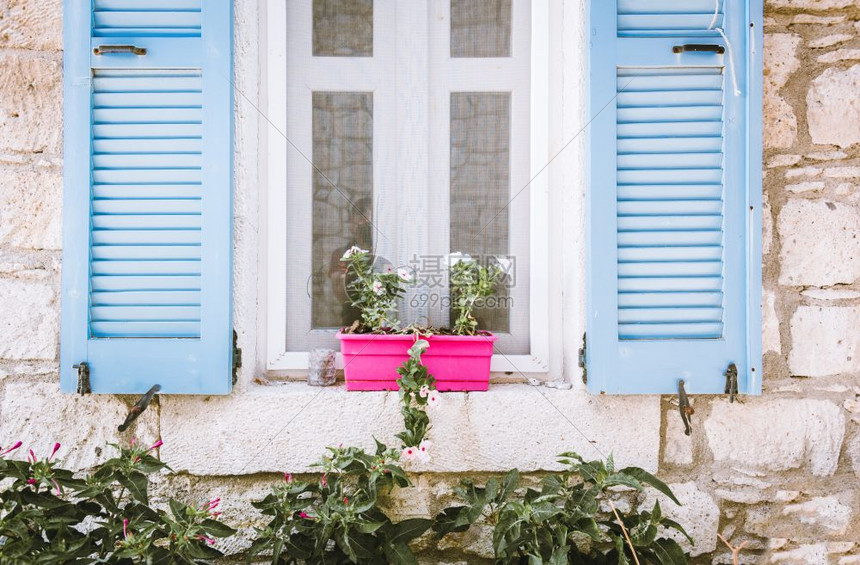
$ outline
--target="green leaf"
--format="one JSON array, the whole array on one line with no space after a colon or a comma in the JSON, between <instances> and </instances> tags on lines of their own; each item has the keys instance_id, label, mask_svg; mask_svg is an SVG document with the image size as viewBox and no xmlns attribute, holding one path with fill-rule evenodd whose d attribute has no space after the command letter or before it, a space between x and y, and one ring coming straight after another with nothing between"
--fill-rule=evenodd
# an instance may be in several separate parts
<instances>
[{"instance_id":1,"label":"green leaf","mask_svg":"<svg viewBox=\"0 0 860 565\"><path fill-rule=\"evenodd\" d=\"M519 471L517 469L513 469L505 475L502 481L500 490L496 502L504 502L508 497L512 495L519 485L520 477Z\"/></svg>"},{"instance_id":2,"label":"green leaf","mask_svg":"<svg viewBox=\"0 0 860 565\"><path fill-rule=\"evenodd\" d=\"M618 472L621 474L629 475L641 483L648 484L665 495L678 505L682 505L672 492L670 488L662 481L653 475L642 469L637 467L628 467Z\"/></svg>"},{"instance_id":3,"label":"green leaf","mask_svg":"<svg viewBox=\"0 0 860 565\"><path fill-rule=\"evenodd\" d=\"M148 495L147 491L148 487L148 479L145 474L134 471L127 475L117 474L116 478L119 483L126 487L133 498L144 504L148 504Z\"/></svg>"},{"instance_id":4,"label":"green leaf","mask_svg":"<svg viewBox=\"0 0 860 565\"><path fill-rule=\"evenodd\" d=\"M665 538L657 539L651 547L660 565L687 565L689 562L687 556L678 544L673 540Z\"/></svg>"},{"instance_id":5,"label":"green leaf","mask_svg":"<svg viewBox=\"0 0 860 565\"><path fill-rule=\"evenodd\" d=\"M212 536L219 537L228 537L235 534L236 530L214 519L204 519L201 525L205 532Z\"/></svg>"},{"instance_id":6,"label":"green leaf","mask_svg":"<svg viewBox=\"0 0 860 565\"><path fill-rule=\"evenodd\" d=\"M652 510L651 515L651 520L656 523L660 522L662 518L662 511L658 500L655 500L655 504Z\"/></svg>"},{"instance_id":7,"label":"green leaf","mask_svg":"<svg viewBox=\"0 0 860 565\"><path fill-rule=\"evenodd\" d=\"M549 502L541 502L534 504L531 508L534 519L539 522L544 522L561 513L561 510L553 504Z\"/></svg>"},{"instance_id":8,"label":"green leaf","mask_svg":"<svg viewBox=\"0 0 860 565\"><path fill-rule=\"evenodd\" d=\"M603 488L614 486L624 486L632 488L638 491L643 491L644 489L643 485L634 477L621 473L617 473L608 476L603 483Z\"/></svg>"},{"instance_id":9,"label":"green leaf","mask_svg":"<svg viewBox=\"0 0 860 565\"><path fill-rule=\"evenodd\" d=\"M406 543L421 536L434 525L433 520L418 518L404 520L394 524L394 533L390 538L389 543Z\"/></svg>"},{"instance_id":10,"label":"green leaf","mask_svg":"<svg viewBox=\"0 0 860 565\"><path fill-rule=\"evenodd\" d=\"M397 543L389 543L384 546L383 550L388 563L392 565L417 565L417 560L412 552L406 543L399 542Z\"/></svg>"},{"instance_id":11,"label":"green leaf","mask_svg":"<svg viewBox=\"0 0 860 565\"><path fill-rule=\"evenodd\" d=\"M359 532L366 534L372 534L387 523L382 521L375 522L371 521L365 522L356 522L354 526Z\"/></svg>"}]
</instances>

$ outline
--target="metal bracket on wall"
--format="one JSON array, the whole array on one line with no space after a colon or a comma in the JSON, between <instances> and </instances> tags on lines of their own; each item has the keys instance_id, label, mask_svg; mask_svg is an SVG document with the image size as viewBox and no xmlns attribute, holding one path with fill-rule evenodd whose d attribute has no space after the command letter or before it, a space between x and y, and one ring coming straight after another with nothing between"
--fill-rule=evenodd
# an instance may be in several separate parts
<instances>
[{"instance_id":1,"label":"metal bracket on wall","mask_svg":"<svg viewBox=\"0 0 860 565\"><path fill-rule=\"evenodd\" d=\"M160 384L155 384L142 396L130 410L125 420L118 428L118 432L124 432L146 409L149 405L153 397L161 388Z\"/></svg>"},{"instance_id":2,"label":"metal bracket on wall","mask_svg":"<svg viewBox=\"0 0 860 565\"><path fill-rule=\"evenodd\" d=\"M242 366L242 350L238 346L238 333L233 329L233 344L232 367L232 384L236 385L238 378L238 371Z\"/></svg>"},{"instance_id":3,"label":"metal bracket on wall","mask_svg":"<svg viewBox=\"0 0 860 565\"><path fill-rule=\"evenodd\" d=\"M738 370L735 363L730 363L727 368L724 374L726 378L725 394L729 394L730 403L733 403L738 392Z\"/></svg>"},{"instance_id":4,"label":"metal bracket on wall","mask_svg":"<svg viewBox=\"0 0 860 565\"><path fill-rule=\"evenodd\" d=\"M689 399L685 390L685 380L678 380L678 387L679 409L681 416L681 418L685 428L685 435L690 436L692 432L692 428L690 418L694 412L694 411L689 401Z\"/></svg>"},{"instance_id":5,"label":"metal bracket on wall","mask_svg":"<svg viewBox=\"0 0 860 565\"><path fill-rule=\"evenodd\" d=\"M73 369L77 369L78 375L76 392L81 395L89 394L92 392L90 382L90 370L87 362L81 362L81 363L73 365Z\"/></svg>"},{"instance_id":6,"label":"metal bracket on wall","mask_svg":"<svg viewBox=\"0 0 860 565\"><path fill-rule=\"evenodd\" d=\"M587 346L586 341L587 335L584 331L582 341L582 346L579 350L578 355L578 365L582 370L582 380L584 384L587 384L587 378L586 349Z\"/></svg>"}]
</instances>

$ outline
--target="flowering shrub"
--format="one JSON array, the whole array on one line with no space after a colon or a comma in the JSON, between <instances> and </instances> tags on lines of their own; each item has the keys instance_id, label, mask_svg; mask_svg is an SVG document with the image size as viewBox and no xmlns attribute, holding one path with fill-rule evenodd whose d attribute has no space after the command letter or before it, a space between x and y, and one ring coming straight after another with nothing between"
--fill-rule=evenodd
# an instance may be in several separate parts
<instances>
[{"instance_id":1,"label":"flowering shrub","mask_svg":"<svg viewBox=\"0 0 860 565\"><path fill-rule=\"evenodd\" d=\"M2 458L21 446L20 442L0 455L0 481L6 484L0 495L0 563L163 563L192 564L223 555L211 546L217 537L231 536L235 531L218 521L217 498L196 508L175 500L169 500L169 512L149 507L147 475L167 468L153 454L161 442L148 448L136 446L119 447L119 456L109 460L82 478L78 478L70 471L60 468L54 458L61 445L56 443L49 457L40 460L31 449L26 461L12 460Z\"/></svg>"},{"instance_id":2,"label":"flowering shrub","mask_svg":"<svg viewBox=\"0 0 860 565\"><path fill-rule=\"evenodd\" d=\"M452 257L450 269L451 308L456 317L453 326L453 333L460 335L476 335L478 330L478 323L473 314L475 308L479 301L493 296L502 277L502 270L496 266L482 266L467 256L458 255Z\"/></svg>"},{"instance_id":3,"label":"flowering shrub","mask_svg":"<svg viewBox=\"0 0 860 565\"><path fill-rule=\"evenodd\" d=\"M389 492L395 487L408 487L410 483L403 469L397 463L399 453L378 442L374 455L355 447L328 448L330 454L315 465L322 471L318 478L308 482L296 480L287 473L282 483L274 486L269 496L253 504L272 520L259 533L249 551L248 562L260 554L270 555L272 565L347 563L364 564L378 563L411 564L417 562L408 544L433 526L430 519L410 519L394 523L378 506L378 495L383 492Z\"/></svg>"},{"instance_id":4,"label":"flowering shrub","mask_svg":"<svg viewBox=\"0 0 860 565\"><path fill-rule=\"evenodd\" d=\"M433 408L440 403L440 396L435 386L435 379L428 372L426 368L421 362L421 356L430 344L424 339L418 339L409 350L409 358L397 371L400 377L397 381L405 430L396 435L402 442L402 457L404 461L418 460L425 462L429 461L429 450L431 446L431 442L425 439L430 423L427 413L427 407Z\"/></svg>"},{"instance_id":5,"label":"flowering shrub","mask_svg":"<svg viewBox=\"0 0 860 565\"><path fill-rule=\"evenodd\" d=\"M529 488L519 490L519 473L514 469L500 480L492 478L482 487L476 487L472 481L464 479L456 492L466 505L446 508L436 519L434 527L439 537L455 532L464 532L481 519L493 526L493 548L497 565L534 564L560 565L564 564L625 565L630 563L664 565L679 565L688 563L688 556L674 540L661 535L673 528L693 542L679 524L663 516L659 502L649 512L633 509L625 513L618 512L612 502L612 496L618 496L617 487L626 487L641 492L650 486L680 504L667 485L646 471L635 467L616 470L611 456L605 461L585 461L576 453L563 453L558 461L568 467L564 472L544 476L540 490Z\"/></svg>"},{"instance_id":6,"label":"flowering shrub","mask_svg":"<svg viewBox=\"0 0 860 565\"><path fill-rule=\"evenodd\" d=\"M399 329L399 324L395 312L396 300L404 294L404 284L412 280L411 274L405 269L390 270L379 273L373 270L372 258L369 251L353 246L345 252L341 259L346 265L353 278L348 285L349 296L353 307L361 311L360 330L374 332Z\"/></svg>"}]
</instances>

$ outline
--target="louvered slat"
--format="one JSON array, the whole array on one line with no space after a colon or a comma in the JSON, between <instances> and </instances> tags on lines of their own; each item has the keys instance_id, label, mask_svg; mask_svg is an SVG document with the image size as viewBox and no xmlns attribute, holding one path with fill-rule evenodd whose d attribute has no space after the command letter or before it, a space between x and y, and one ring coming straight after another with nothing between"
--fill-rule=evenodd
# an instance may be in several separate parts
<instances>
[{"instance_id":1,"label":"louvered slat","mask_svg":"<svg viewBox=\"0 0 860 565\"><path fill-rule=\"evenodd\" d=\"M722 141L723 83L721 70L717 68L631 69L618 70L619 95L617 101L618 336L620 340L709 339L721 337L723 312L723 145ZM665 9L672 2L650 2Z\"/></svg>"},{"instance_id":2,"label":"louvered slat","mask_svg":"<svg viewBox=\"0 0 860 565\"><path fill-rule=\"evenodd\" d=\"M201 32L201 0L94 0L93 9L93 37L128 36L156 36L199 37Z\"/></svg>"},{"instance_id":3,"label":"louvered slat","mask_svg":"<svg viewBox=\"0 0 860 565\"><path fill-rule=\"evenodd\" d=\"M93 98L92 213L90 327L93 337L200 337L201 224L201 155L202 87L200 74L188 71L137 71L95 70Z\"/></svg>"},{"instance_id":4,"label":"louvered slat","mask_svg":"<svg viewBox=\"0 0 860 565\"><path fill-rule=\"evenodd\" d=\"M714 28L722 27L724 18L722 0L717 5L716 0L618 0L617 28L619 36L649 36L690 34L717 35Z\"/></svg>"}]
</instances>

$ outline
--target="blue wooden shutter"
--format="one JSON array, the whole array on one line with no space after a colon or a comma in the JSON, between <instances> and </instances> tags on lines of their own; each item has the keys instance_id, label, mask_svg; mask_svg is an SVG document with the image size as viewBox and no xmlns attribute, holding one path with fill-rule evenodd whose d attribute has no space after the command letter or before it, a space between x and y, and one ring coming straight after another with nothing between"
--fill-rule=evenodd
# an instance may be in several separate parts
<instances>
[{"instance_id":1,"label":"blue wooden shutter","mask_svg":"<svg viewBox=\"0 0 860 565\"><path fill-rule=\"evenodd\" d=\"M75 392L78 372L72 366L85 361L89 366L93 393L140 393L159 383L163 393L225 394L231 389L232 327L232 2L209 2L205 0L65 0L65 67L64 234L61 351L61 389Z\"/></svg>"},{"instance_id":2,"label":"blue wooden shutter","mask_svg":"<svg viewBox=\"0 0 860 565\"><path fill-rule=\"evenodd\" d=\"M590 7L590 116L598 115L590 126L587 376L589 389L596 393L675 393L682 378L689 393L723 393L726 382L724 373L731 362L738 367L740 392L760 393L761 351L760 313L761 257L761 0L595 0Z\"/></svg>"}]
</instances>

